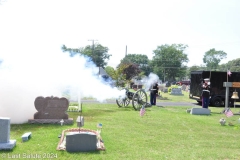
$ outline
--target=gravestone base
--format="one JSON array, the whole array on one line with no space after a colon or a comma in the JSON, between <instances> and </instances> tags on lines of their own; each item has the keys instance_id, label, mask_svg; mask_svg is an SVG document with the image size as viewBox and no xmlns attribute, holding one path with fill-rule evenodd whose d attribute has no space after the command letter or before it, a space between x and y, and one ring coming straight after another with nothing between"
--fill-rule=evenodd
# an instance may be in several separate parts
<instances>
[{"instance_id":1,"label":"gravestone base","mask_svg":"<svg viewBox=\"0 0 240 160\"><path fill-rule=\"evenodd\" d=\"M192 108L190 112L190 114L197 115L210 115L211 114L211 110L210 110L206 108Z\"/></svg>"},{"instance_id":2,"label":"gravestone base","mask_svg":"<svg viewBox=\"0 0 240 160\"><path fill-rule=\"evenodd\" d=\"M12 150L16 145L16 140L9 140L9 142L7 143L0 143L0 150Z\"/></svg>"},{"instance_id":3,"label":"gravestone base","mask_svg":"<svg viewBox=\"0 0 240 160\"><path fill-rule=\"evenodd\" d=\"M35 123L40 124L60 124L60 122L62 119L30 119L29 118L28 123L35 124ZM63 119L64 120L63 124L68 125L74 124L73 123L73 118L68 118L70 119Z\"/></svg>"}]
</instances>

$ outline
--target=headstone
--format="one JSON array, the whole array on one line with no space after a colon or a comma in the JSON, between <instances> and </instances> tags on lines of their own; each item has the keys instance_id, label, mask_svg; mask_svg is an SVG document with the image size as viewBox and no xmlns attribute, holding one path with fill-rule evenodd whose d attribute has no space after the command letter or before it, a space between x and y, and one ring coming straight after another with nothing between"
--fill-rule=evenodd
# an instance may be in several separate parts
<instances>
[{"instance_id":1,"label":"headstone","mask_svg":"<svg viewBox=\"0 0 240 160\"><path fill-rule=\"evenodd\" d=\"M184 84L181 86L181 89L185 91L187 86Z\"/></svg>"},{"instance_id":2,"label":"headstone","mask_svg":"<svg viewBox=\"0 0 240 160\"><path fill-rule=\"evenodd\" d=\"M190 114L197 115L210 115L211 113L211 111L209 109L205 108L192 108L190 112Z\"/></svg>"},{"instance_id":3,"label":"headstone","mask_svg":"<svg viewBox=\"0 0 240 160\"><path fill-rule=\"evenodd\" d=\"M189 113L191 112L191 109L187 109L186 112Z\"/></svg>"},{"instance_id":4,"label":"headstone","mask_svg":"<svg viewBox=\"0 0 240 160\"><path fill-rule=\"evenodd\" d=\"M16 140L10 140L10 118L4 117L0 117L0 150L11 150L14 146L15 148L16 142Z\"/></svg>"},{"instance_id":5,"label":"headstone","mask_svg":"<svg viewBox=\"0 0 240 160\"><path fill-rule=\"evenodd\" d=\"M189 86L190 88L189 84L188 87L187 85L185 91L188 92L189 92Z\"/></svg>"},{"instance_id":6,"label":"headstone","mask_svg":"<svg viewBox=\"0 0 240 160\"><path fill-rule=\"evenodd\" d=\"M69 102L66 98L50 97L42 98L44 97L37 97L35 100L34 105L35 103L35 108L36 108L38 112L34 114L34 119L68 119L68 114L66 114L66 112L69 106Z\"/></svg>"},{"instance_id":7,"label":"headstone","mask_svg":"<svg viewBox=\"0 0 240 160\"><path fill-rule=\"evenodd\" d=\"M172 88L171 91L171 93L169 94L174 95L184 95L182 93L182 89L180 88Z\"/></svg>"},{"instance_id":8,"label":"headstone","mask_svg":"<svg viewBox=\"0 0 240 160\"><path fill-rule=\"evenodd\" d=\"M97 149L97 135L93 133L89 132L81 132L79 133L68 133L66 136L66 150L69 152L81 152L96 151Z\"/></svg>"},{"instance_id":9,"label":"headstone","mask_svg":"<svg viewBox=\"0 0 240 160\"><path fill-rule=\"evenodd\" d=\"M8 143L10 138L10 118L6 118L2 117L0 119L0 143Z\"/></svg>"},{"instance_id":10,"label":"headstone","mask_svg":"<svg viewBox=\"0 0 240 160\"><path fill-rule=\"evenodd\" d=\"M132 85L133 89L142 89L143 85L140 85L134 84Z\"/></svg>"},{"instance_id":11,"label":"headstone","mask_svg":"<svg viewBox=\"0 0 240 160\"><path fill-rule=\"evenodd\" d=\"M164 93L168 93L168 88L166 87L164 87L163 91Z\"/></svg>"},{"instance_id":12,"label":"headstone","mask_svg":"<svg viewBox=\"0 0 240 160\"><path fill-rule=\"evenodd\" d=\"M29 120L29 123L59 123L62 119L64 120L64 124L71 124L73 123L73 119L69 119L68 116L68 114L66 113L69 106L69 103L68 99L64 98L53 97L47 97L45 98L40 96L35 99L34 104L37 111L39 111L34 114L34 120Z\"/></svg>"},{"instance_id":13,"label":"headstone","mask_svg":"<svg viewBox=\"0 0 240 160\"><path fill-rule=\"evenodd\" d=\"M78 116L76 122L77 122L77 126L80 127L84 126L84 120L83 116Z\"/></svg>"},{"instance_id":14,"label":"headstone","mask_svg":"<svg viewBox=\"0 0 240 160\"><path fill-rule=\"evenodd\" d=\"M26 132L28 133L24 133L22 136L22 140L23 142L28 141L31 137L31 132Z\"/></svg>"}]
</instances>

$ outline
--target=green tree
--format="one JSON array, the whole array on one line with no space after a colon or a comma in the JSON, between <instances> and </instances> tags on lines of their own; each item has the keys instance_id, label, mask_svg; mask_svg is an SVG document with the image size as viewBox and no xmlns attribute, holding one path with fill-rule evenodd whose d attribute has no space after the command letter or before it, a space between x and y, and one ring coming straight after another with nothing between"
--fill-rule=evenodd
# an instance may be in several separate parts
<instances>
[{"instance_id":1,"label":"green tree","mask_svg":"<svg viewBox=\"0 0 240 160\"><path fill-rule=\"evenodd\" d=\"M190 79L191 75L191 71L201 71L206 70L206 67L202 65L198 66L196 65L192 65L194 66L189 67L187 71L187 75Z\"/></svg>"},{"instance_id":2,"label":"green tree","mask_svg":"<svg viewBox=\"0 0 240 160\"><path fill-rule=\"evenodd\" d=\"M69 53L71 57L76 55L77 54L78 54L90 57L94 64L96 64L96 66L105 68L105 67L107 64L107 59L108 61L111 55L109 54L108 53L108 48L103 46L100 44L96 43L95 45L88 45L84 47L78 48L67 48L67 46L63 45L62 48L63 52L69 52Z\"/></svg>"},{"instance_id":3,"label":"green tree","mask_svg":"<svg viewBox=\"0 0 240 160\"><path fill-rule=\"evenodd\" d=\"M190 73L192 71L205 70L206 70L206 67L202 65L199 66L195 65L190 67L189 68Z\"/></svg>"},{"instance_id":4,"label":"green tree","mask_svg":"<svg viewBox=\"0 0 240 160\"><path fill-rule=\"evenodd\" d=\"M226 64L228 64L229 68L226 68L233 72L240 72L240 58L237 58L237 59L230 61Z\"/></svg>"},{"instance_id":5,"label":"green tree","mask_svg":"<svg viewBox=\"0 0 240 160\"><path fill-rule=\"evenodd\" d=\"M141 72L141 71L138 66L137 64L133 63L122 63L118 66L121 67L122 65L124 66L123 73L124 74L126 75L126 80L130 81L133 77L138 76Z\"/></svg>"},{"instance_id":6,"label":"green tree","mask_svg":"<svg viewBox=\"0 0 240 160\"><path fill-rule=\"evenodd\" d=\"M121 63L125 63L130 64L128 63L133 63L138 65L140 70L145 73L142 73L147 76L148 75L152 72L152 70L149 64L150 60L148 59L147 55L141 54L127 54L121 61Z\"/></svg>"},{"instance_id":7,"label":"green tree","mask_svg":"<svg viewBox=\"0 0 240 160\"><path fill-rule=\"evenodd\" d=\"M114 73L114 68L110 66L106 66L105 69L106 72L109 76L113 71Z\"/></svg>"},{"instance_id":8,"label":"green tree","mask_svg":"<svg viewBox=\"0 0 240 160\"><path fill-rule=\"evenodd\" d=\"M230 64L229 62L224 64L218 65L218 69L216 70L221 71L228 71L226 70L230 69L231 62Z\"/></svg>"},{"instance_id":9,"label":"green tree","mask_svg":"<svg viewBox=\"0 0 240 160\"><path fill-rule=\"evenodd\" d=\"M208 50L210 51L205 52L203 59L203 63L205 63L207 67L207 69L211 70L214 69L216 70L218 67L218 66L222 59L226 58L227 57L227 53L226 53L223 51L218 51L213 48L213 49Z\"/></svg>"},{"instance_id":10,"label":"green tree","mask_svg":"<svg viewBox=\"0 0 240 160\"><path fill-rule=\"evenodd\" d=\"M115 70L113 67L108 66L105 68L108 75L111 76L112 79L115 80L116 86L119 87L124 87L127 82L126 78L126 74L124 74L124 70L129 66L126 64L121 64L123 65L119 65Z\"/></svg>"},{"instance_id":11,"label":"green tree","mask_svg":"<svg viewBox=\"0 0 240 160\"><path fill-rule=\"evenodd\" d=\"M220 66L218 67L220 71L227 71L228 69L233 72L240 72L240 58L239 58L229 61L225 64L218 65Z\"/></svg>"},{"instance_id":12,"label":"green tree","mask_svg":"<svg viewBox=\"0 0 240 160\"><path fill-rule=\"evenodd\" d=\"M193 67L192 65L189 69L190 73L192 71L196 71L200 70L200 67L195 65Z\"/></svg>"},{"instance_id":13,"label":"green tree","mask_svg":"<svg viewBox=\"0 0 240 160\"><path fill-rule=\"evenodd\" d=\"M174 81L178 76L181 80L181 78L186 76L186 72L187 68L185 64L183 63L187 63L189 61L187 56L188 55L184 53L185 49L189 46L181 44L174 44L170 45L167 44L159 46L153 52L154 55L153 58L151 62L151 66L153 67L153 72L157 74L161 80L162 79L164 82L165 80Z\"/></svg>"}]
</instances>

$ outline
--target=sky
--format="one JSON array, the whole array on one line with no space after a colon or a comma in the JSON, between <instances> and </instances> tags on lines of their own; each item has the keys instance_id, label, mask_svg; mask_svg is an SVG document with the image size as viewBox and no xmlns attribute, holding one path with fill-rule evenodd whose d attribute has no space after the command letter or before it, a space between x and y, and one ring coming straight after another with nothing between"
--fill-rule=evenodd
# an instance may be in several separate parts
<instances>
[{"instance_id":1,"label":"sky","mask_svg":"<svg viewBox=\"0 0 240 160\"><path fill-rule=\"evenodd\" d=\"M77 48L92 44L92 40L109 48L109 52L112 56L108 62L109 66L116 67L125 55L127 45L127 53L138 54L147 54L150 60L153 55L153 51L158 46L166 44L185 44L189 46L186 51L189 59L188 66L203 64L203 57L204 53L212 48L223 51L227 53L227 58L221 61L222 64L239 57L240 49L240 1L236 0L169 0L133 0L129 1L125 0L120 1L104 0L90 0L86 1L80 0L20 0L1 0L0 11L0 18L1 22L0 31L0 44L6 47L0 47L1 54L5 53L14 54L15 51L31 47L35 50L45 48L46 53L52 49L59 49L64 44L68 47Z\"/></svg>"},{"instance_id":2,"label":"sky","mask_svg":"<svg viewBox=\"0 0 240 160\"><path fill-rule=\"evenodd\" d=\"M39 96L62 96L63 90L69 89L71 97L78 99L85 96L91 96L102 102L109 98L116 98L123 95L124 93L103 83L96 75L98 71L96 66L92 63L88 63L86 57L77 56L70 58L68 54L61 51L61 47L64 43L67 47L74 48L83 47L87 45L92 45L93 41L109 48L108 53L112 55L108 63L109 66L116 67L125 55L127 45L127 52L134 54L146 54L151 60L153 51L158 46L166 44L185 44L189 46L185 53L188 55L189 61L188 66L203 64L202 60L204 53L212 48L223 51L227 53L227 58L220 63L224 63L239 57L240 49L240 1L236 0L170 0L166 1L156 0L123 0L119 1L107 0L50 0L0 0L0 60L3 61L0 66L0 116L11 118L12 123L22 123L33 117L33 114L37 111L34 107L34 99ZM149 76L148 82L152 81L151 77L156 76Z\"/></svg>"}]
</instances>

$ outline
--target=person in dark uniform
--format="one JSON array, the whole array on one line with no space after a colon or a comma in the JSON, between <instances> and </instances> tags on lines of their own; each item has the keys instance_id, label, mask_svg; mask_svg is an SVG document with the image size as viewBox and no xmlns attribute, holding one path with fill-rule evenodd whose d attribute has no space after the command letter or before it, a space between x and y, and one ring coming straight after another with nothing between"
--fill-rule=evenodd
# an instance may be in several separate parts
<instances>
[{"instance_id":1,"label":"person in dark uniform","mask_svg":"<svg viewBox=\"0 0 240 160\"><path fill-rule=\"evenodd\" d=\"M202 107L204 108L208 108L209 104L210 92L210 80L211 79L207 78L205 80L204 78L204 83L202 85Z\"/></svg>"},{"instance_id":2,"label":"person in dark uniform","mask_svg":"<svg viewBox=\"0 0 240 160\"><path fill-rule=\"evenodd\" d=\"M158 92L158 84L156 81L152 86L150 90L150 104L152 105L156 105L156 99Z\"/></svg>"}]
</instances>

